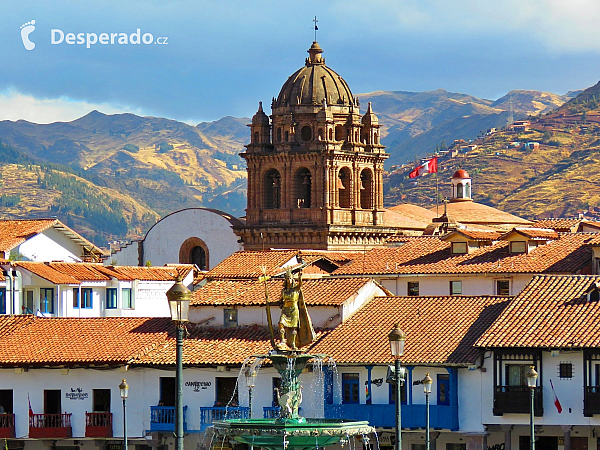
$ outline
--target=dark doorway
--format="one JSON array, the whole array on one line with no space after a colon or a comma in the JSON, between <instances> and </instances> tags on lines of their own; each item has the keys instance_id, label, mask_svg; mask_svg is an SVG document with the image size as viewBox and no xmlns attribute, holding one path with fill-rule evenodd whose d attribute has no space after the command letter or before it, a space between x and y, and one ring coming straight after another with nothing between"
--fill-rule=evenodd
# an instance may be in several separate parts
<instances>
[{"instance_id":1,"label":"dark doorway","mask_svg":"<svg viewBox=\"0 0 600 450\"><path fill-rule=\"evenodd\" d=\"M586 437L575 437L571 436L571 450L588 450L588 438Z\"/></svg>"},{"instance_id":2,"label":"dark doorway","mask_svg":"<svg viewBox=\"0 0 600 450\"><path fill-rule=\"evenodd\" d=\"M61 390L44 390L44 414L61 414L62 410L61 405Z\"/></svg>"},{"instance_id":3,"label":"dark doorway","mask_svg":"<svg viewBox=\"0 0 600 450\"><path fill-rule=\"evenodd\" d=\"M231 406L238 406L238 397L236 387L237 378L231 377L216 377L216 404L221 404L218 406L225 406L229 404Z\"/></svg>"},{"instance_id":4,"label":"dark doorway","mask_svg":"<svg viewBox=\"0 0 600 450\"><path fill-rule=\"evenodd\" d=\"M191 263L196 265L200 270L207 270L206 263L206 254L205 249L199 246L195 246L191 251L190 257Z\"/></svg>"},{"instance_id":5,"label":"dark doorway","mask_svg":"<svg viewBox=\"0 0 600 450\"><path fill-rule=\"evenodd\" d=\"M162 406L166 406L175 407L175 393L176 389L174 377L160 377L160 402L162 402Z\"/></svg>"},{"instance_id":6,"label":"dark doorway","mask_svg":"<svg viewBox=\"0 0 600 450\"><path fill-rule=\"evenodd\" d=\"M0 390L0 413L6 413L13 414L13 390Z\"/></svg>"},{"instance_id":7,"label":"dark doorway","mask_svg":"<svg viewBox=\"0 0 600 450\"><path fill-rule=\"evenodd\" d=\"M110 389L93 389L93 412L110 412L111 394Z\"/></svg>"},{"instance_id":8,"label":"dark doorway","mask_svg":"<svg viewBox=\"0 0 600 450\"><path fill-rule=\"evenodd\" d=\"M558 450L558 438L554 436L539 436L535 438L535 446L536 450ZM530 435L524 436L519 436L519 450L530 450Z\"/></svg>"}]
</instances>

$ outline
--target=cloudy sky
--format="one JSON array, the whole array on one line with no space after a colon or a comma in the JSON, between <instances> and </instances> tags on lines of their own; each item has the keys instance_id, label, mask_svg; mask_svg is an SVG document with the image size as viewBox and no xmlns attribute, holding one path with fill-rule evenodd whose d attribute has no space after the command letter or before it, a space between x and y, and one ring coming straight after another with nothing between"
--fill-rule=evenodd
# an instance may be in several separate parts
<instances>
[{"instance_id":1,"label":"cloudy sky","mask_svg":"<svg viewBox=\"0 0 600 450\"><path fill-rule=\"evenodd\" d=\"M314 36L312 18L318 16L318 38L328 65L345 77L354 93L382 90L424 91L438 88L494 99L513 89L545 90L561 94L595 84L600 78L600 2L593 0L343 0L293 2L289 0L89 0L0 0L0 119L22 119L45 123L61 120L72 120L94 109L107 113L126 112L159 116L195 123L227 116L250 116L260 99L268 105L288 76L301 66ZM137 29L149 44L118 44L122 32L135 42ZM36 47L26 51L23 35ZM92 42L104 33L106 44ZM76 43L80 32L83 44Z\"/></svg>"}]
</instances>

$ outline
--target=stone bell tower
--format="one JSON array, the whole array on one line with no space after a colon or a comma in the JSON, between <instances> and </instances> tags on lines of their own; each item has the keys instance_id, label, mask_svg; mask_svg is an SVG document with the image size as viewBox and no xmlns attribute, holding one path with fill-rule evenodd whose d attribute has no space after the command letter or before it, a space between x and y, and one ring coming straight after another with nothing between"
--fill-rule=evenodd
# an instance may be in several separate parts
<instances>
[{"instance_id":1,"label":"stone bell tower","mask_svg":"<svg viewBox=\"0 0 600 450\"><path fill-rule=\"evenodd\" d=\"M361 117L359 104L344 79L326 65L322 55L323 51L317 42L312 42L304 66L291 75L284 84L277 98L273 98L271 119L265 114L261 102L251 124L251 140L242 156L247 161L248 189L246 225L235 230L243 239L245 250L256 250L269 247L341 250L364 250L383 244L385 239L397 231L393 228L383 226L383 163L388 156L380 142L380 125L369 104L365 114Z\"/></svg>"}]
</instances>

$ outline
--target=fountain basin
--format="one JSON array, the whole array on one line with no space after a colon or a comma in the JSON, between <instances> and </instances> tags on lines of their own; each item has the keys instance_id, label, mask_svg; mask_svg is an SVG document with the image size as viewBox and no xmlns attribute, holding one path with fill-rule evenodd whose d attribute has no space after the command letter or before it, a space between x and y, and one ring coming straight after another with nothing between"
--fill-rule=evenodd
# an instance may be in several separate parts
<instances>
[{"instance_id":1,"label":"fountain basin","mask_svg":"<svg viewBox=\"0 0 600 450\"><path fill-rule=\"evenodd\" d=\"M355 421L332 419L297 418L299 419L235 419L223 421L217 421L213 423L216 436L227 436L239 442L255 447L260 447L271 450L294 449L310 449L321 448L339 443L343 439L358 435L367 435L375 432L374 428L368 425L368 421Z\"/></svg>"}]
</instances>

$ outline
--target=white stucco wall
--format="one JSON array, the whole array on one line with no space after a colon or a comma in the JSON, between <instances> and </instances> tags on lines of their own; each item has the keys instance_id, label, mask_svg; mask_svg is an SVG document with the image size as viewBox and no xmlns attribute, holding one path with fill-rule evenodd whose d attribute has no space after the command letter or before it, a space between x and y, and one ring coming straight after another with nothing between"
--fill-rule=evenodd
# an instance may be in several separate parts
<instances>
[{"instance_id":1,"label":"white stucco wall","mask_svg":"<svg viewBox=\"0 0 600 450\"><path fill-rule=\"evenodd\" d=\"M233 309L232 307L214 306L202 306L200 307L191 307L189 318L191 323L198 323L205 322L207 326L214 326L219 327L224 325L224 313L225 309ZM237 307L238 315L238 326L244 326L253 325L268 326L266 307L262 306L247 306L245 307ZM314 327L319 328L327 327L328 328L333 327L336 319L330 321L329 318L336 316L339 312L337 307L328 307L320 306L318 307L309 307L308 310ZM281 310L276 304L271 307L271 315L274 326L276 326L280 318Z\"/></svg>"},{"instance_id":2,"label":"white stucco wall","mask_svg":"<svg viewBox=\"0 0 600 450\"><path fill-rule=\"evenodd\" d=\"M571 425L600 426L600 414L592 417L583 417L584 391L583 366L583 353L579 351L561 351L554 357L550 351L543 351L542 356L542 369L540 378L543 388L543 417L535 417L535 424L548 426ZM482 421L486 424L514 424L527 425L529 421L529 414L506 414L499 416L493 416L493 358L487 358L484 365L487 370L482 375ZM569 379L560 379L558 375L558 367L561 362L569 362L573 364L573 377ZM551 389L550 378L554 384L555 390L563 409L560 415L554 404L554 397Z\"/></svg>"},{"instance_id":3,"label":"white stucco wall","mask_svg":"<svg viewBox=\"0 0 600 450\"><path fill-rule=\"evenodd\" d=\"M37 369L31 368L26 371L19 369L0 369L0 389L9 389L13 391L13 410L16 417L16 437L24 437L28 436L28 395L34 414L44 413L44 389L61 389L61 411L72 414L73 438L80 438L85 436L85 412L93 411L93 389L111 389L111 411L113 415L113 437L123 437L123 426L122 405L118 387L124 377L130 387L127 402L128 432L130 438L144 437L146 430L150 430L150 407L158 404L161 399L160 388L160 377L175 377L174 370L163 370L156 368L114 368L101 370L89 369ZM244 375L240 373L239 367L221 371L214 367L211 368L184 368L183 402L188 408L186 414L187 426L189 430L200 430L200 407L212 407L216 401L217 377L237 378L238 382L238 397L240 406L248 406L248 392ZM301 374L300 378L303 388L303 414L307 417L323 417L323 400L322 384L312 372ZM263 408L272 406L272 394L273 378L279 376L273 367L262 367L259 372L253 394L253 417L263 417ZM68 399L65 394L73 390L82 393L77 399ZM193 386L196 381L204 383L204 388Z\"/></svg>"},{"instance_id":4,"label":"white stucco wall","mask_svg":"<svg viewBox=\"0 0 600 450\"><path fill-rule=\"evenodd\" d=\"M50 228L39 234L32 237L17 247L16 250L30 260L35 261L53 261L80 262L83 252L81 247L68 238L62 233L52 228Z\"/></svg>"},{"instance_id":5,"label":"white stucco wall","mask_svg":"<svg viewBox=\"0 0 600 450\"><path fill-rule=\"evenodd\" d=\"M149 261L154 267L172 263L179 263L179 251L184 241L191 237L196 237L202 240L208 248L208 269L212 268L236 251L243 250L243 246L231 228L232 222L222 215L209 209L197 208L191 208L175 212L165 217L150 228L145 237L139 244L143 246L143 266ZM138 251L136 243L132 243L123 249L112 254L107 260L106 264L133 265L138 265ZM232 217L232 221L238 221Z\"/></svg>"},{"instance_id":6,"label":"white stucco wall","mask_svg":"<svg viewBox=\"0 0 600 450\"><path fill-rule=\"evenodd\" d=\"M395 295L404 296L408 295L408 282L419 282L419 295L424 296L443 296L450 295L450 281L462 281L462 295L476 296L479 295L497 295L496 288L496 280L510 280L510 295L517 295L532 278L534 274L499 275L493 274L451 275L446 275L424 274L422 275L378 276L373 277Z\"/></svg>"}]
</instances>

